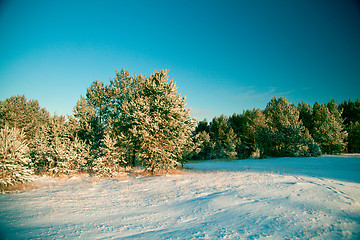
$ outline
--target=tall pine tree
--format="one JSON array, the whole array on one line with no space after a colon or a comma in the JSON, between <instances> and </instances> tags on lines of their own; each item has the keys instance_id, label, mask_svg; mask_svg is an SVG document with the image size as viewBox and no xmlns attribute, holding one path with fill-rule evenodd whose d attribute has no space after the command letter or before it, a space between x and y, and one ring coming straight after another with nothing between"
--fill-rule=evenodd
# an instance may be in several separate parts
<instances>
[{"instance_id":1,"label":"tall pine tree","mask_svg":"<svg viewBox=\"0 0 360 240\"><path fill-rule=\"evenodd\" d=\"M153 172L170 169L176 167L183 159L184 153L192 143L191 136L194 124L189 115L189 109L185 109L186 104L185 98L178 94L176 84L172 81L168 81L167 71L155 71L150 76L139 82L135 86L129 93L129 100L123 101L122 106L123 111L122 113L124 124L128 129L125 133L121 135L121 141L132 145L134 149L139 149L136 153L136 158L148 171Z\"/></svg>"}]
</instances>

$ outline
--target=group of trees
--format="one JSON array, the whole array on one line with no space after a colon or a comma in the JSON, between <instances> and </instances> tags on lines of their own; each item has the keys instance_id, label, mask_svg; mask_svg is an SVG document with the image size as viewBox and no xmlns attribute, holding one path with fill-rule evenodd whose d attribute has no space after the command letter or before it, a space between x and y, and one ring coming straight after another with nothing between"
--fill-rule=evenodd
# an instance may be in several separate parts
<instances>
[{"instance_id":1,"label":"group of trees","mask_svg":"<svg viewBox=\"0 0 360 240\"><path fill-rule=\"evenodd\" d=\"M296 105L288 103L284 97L274 98L268 104L263 111L257 109L244 111L242 114L234 114L228 117L224 116L216 117L209 123L205 120L199 122L195 129L195 141L201 142L200 147L192 157L194 159L234 158L263 157L270 156L274 157L295 156L318 156L322 154L335 154L343 152L354 153L360 151L360 98L355 103L349 100L339 104L332 100L326 104L320 104L316 102L313 106L303 102Z\"/></svg>"},{"instance_id":2,"label":"group of trees","mask_svg":"<svg viewBox=\"0 0 360 240\"><path fill-rule=\"evenodd\" d=\"M5 186L28 180L31 173L48 173L56 175L80 172L88 172L103 176L114 176L122 169L140 164L148 171L152 173L177 167L193 149L192 132L196 123L190 118L189 110L185 108L185 98L180 95L174 82L168 80L167 71L155 71L149 76L136 75L130 76L128 71L120 70L108 85L95 80L87 90L85 97L81 96L75 107L73 116L52 116L34 100L29 101L23 96L13 96L0 103L0 149L1 185Z\"/></svg>"},{"instance_id":3,"label":"group of trees","mask_svg":"<svg viewBox=\"0 0 360 240\"><path fill-rule=\"evenodd\" d=\"M114 176L122 170L131 167L141 165L149 172L154 172L172 169L189 159L238 158L277 156L317 156L322 153L359 152L360 126L360 100L343 102L338 106L334 101L321 105L317 103L312 107L308 104L302 103L296 106L287 102L285 98L273 98L263 111L257 109L245 111L241 114L235 114L229 117L224 116L216 117L209 123L205 120L198 122L190 118L189 109L185 109L185 98L180 95L174 82L168 80L167 71L155 71L150 76L130 75L128 71L122 70L107 84L95 80L77 103L72 116L52 116L34 100L29 101L23 96L13 96L0 103L0 186L7 186L29 180L32 174L48 173L54 175L87 172L102 176Z\"/></svg>"}]
</instances>

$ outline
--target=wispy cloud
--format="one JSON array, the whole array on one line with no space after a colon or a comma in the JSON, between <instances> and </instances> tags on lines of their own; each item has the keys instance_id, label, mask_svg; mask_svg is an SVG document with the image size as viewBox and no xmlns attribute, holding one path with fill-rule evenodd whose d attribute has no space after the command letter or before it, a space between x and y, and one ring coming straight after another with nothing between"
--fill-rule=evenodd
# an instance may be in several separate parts
<instances>
[{"instance_id":1,"label":"wispy cloud","mask_svg":"<svg viewBox=\"0 0 360 240\"><path fill-rule=\"evenodd\" d=\"M253 86L248 86L250 87L242 87L237 89L237 94L233 95L233 99L238 100L244 101L253 100L269 100L274 96L278 97L282 96L286 96L292 93L294 91L290 90L285 92L279 91L278 92L278 87L269 87L263 91L261 91Z\"/></svg>"}]
</instances>

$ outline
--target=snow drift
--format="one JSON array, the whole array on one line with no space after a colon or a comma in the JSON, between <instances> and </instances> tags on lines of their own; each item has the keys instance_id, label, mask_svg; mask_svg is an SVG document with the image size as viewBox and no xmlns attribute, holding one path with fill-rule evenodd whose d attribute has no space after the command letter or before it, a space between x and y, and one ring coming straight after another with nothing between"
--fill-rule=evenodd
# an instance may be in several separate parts
<instances>
[{"instance_id":1,"label":"snow drift","mask_svg":"<svg viewBox=\"0 0 360 240\"><path fill-rule=\"evenodd\" d=\"M52 239L56 238L111 239L126 238L135 239L190 239L194 238L207 239L221 238L242 239L309 239L313 238L328 239L360 239L360 233L360 158L356 156L327 156L318 158L294 158L230 161L216 161L186 164L189 169L180 175L166 175L158 177L137 177L131 176L123 180L105 179L95 181L90 177L75 177L61 181L45 177L39 178L36 183L44 185L42 188L25 192L0 195L0 220L4 239Z\"/></svg>"}]
</instances>

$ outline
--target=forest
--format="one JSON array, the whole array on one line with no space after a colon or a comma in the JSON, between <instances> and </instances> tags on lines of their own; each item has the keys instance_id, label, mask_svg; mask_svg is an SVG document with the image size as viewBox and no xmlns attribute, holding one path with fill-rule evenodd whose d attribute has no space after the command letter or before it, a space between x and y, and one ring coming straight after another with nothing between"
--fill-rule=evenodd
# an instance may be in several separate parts
<instances>
[{"instance_id":1,"label":"forest","mask_svg":"<svg viewBox=\"0 0 360 240\"><path fill-rule=\"evenodd\" d=\"M199 121L190 117L190 109L186 109L186 98L178 93L176 83L168 79L167 70L154 71L150 76L131 74L125 69L117 72L114 78L107 84L95 80L87 89L85 96L81 96L74 108L73 115L65 116L51 115L46 109L41 108L37 100L29 100L23 95L13 96L0 102L0 184L2 188L31 180L32 174L47 174L56 176L84 172L100 176L112 177L135 166L142 166L148 172L152 174L164 172L180 166L186 161L225 158L241 159L255 157L261 158L272 157L320 156L321 154L360 153L360 98L354 102L350 100L338 103L332 100L326 104L316 103L312 105L302 102L297 105L290 103L284 97L272 98L264 110L257 109L249 110L229 116L222 115L214 118L209 122L205 120Z\"/></svg>"}]
</instances>

